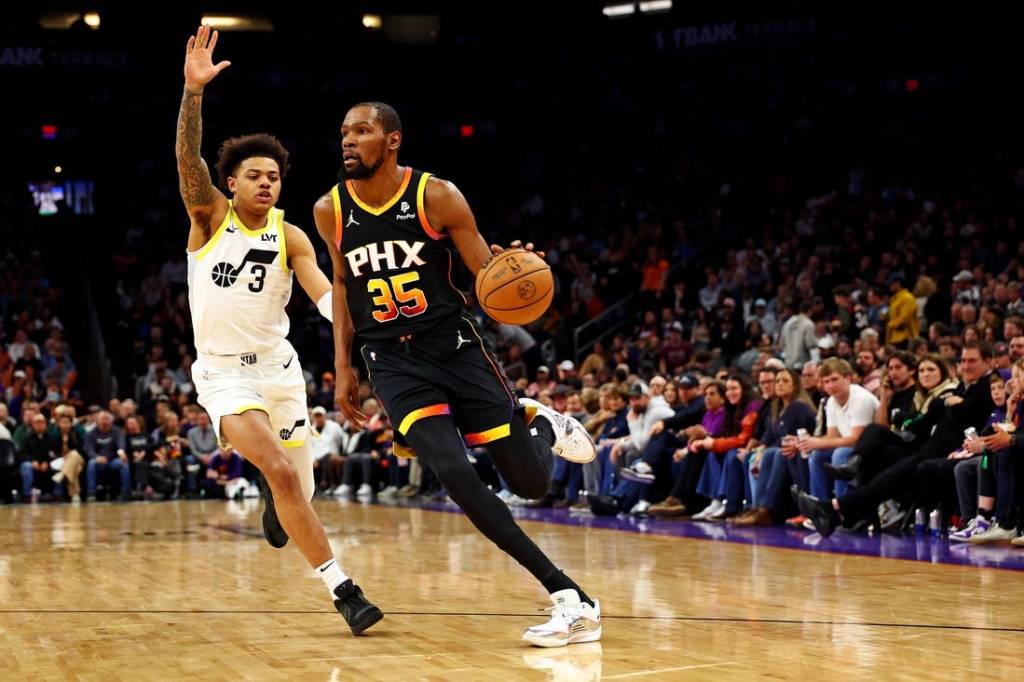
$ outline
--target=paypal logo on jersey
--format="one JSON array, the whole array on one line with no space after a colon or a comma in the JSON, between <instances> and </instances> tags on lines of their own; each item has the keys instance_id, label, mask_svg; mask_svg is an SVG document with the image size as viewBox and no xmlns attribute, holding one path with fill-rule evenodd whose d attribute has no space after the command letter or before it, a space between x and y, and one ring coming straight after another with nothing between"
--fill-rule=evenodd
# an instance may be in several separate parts
<instances>
[{"instance_id":1,"label":"paypal logo on jersey","mask_svg":"<svg viewBox=\"0 0 1024 682\"><path fill-rule=\"evenodd\" d=\"M414 266L425 265L425 261L419 255L426 242L408 242L404 240L389 240L384 242L372 243L350 250L345 254L349 268L357 277L362 275L362 268L369 265L373 272L379 272L383 270L392 270Z\"/></svg>"}]
</instances>

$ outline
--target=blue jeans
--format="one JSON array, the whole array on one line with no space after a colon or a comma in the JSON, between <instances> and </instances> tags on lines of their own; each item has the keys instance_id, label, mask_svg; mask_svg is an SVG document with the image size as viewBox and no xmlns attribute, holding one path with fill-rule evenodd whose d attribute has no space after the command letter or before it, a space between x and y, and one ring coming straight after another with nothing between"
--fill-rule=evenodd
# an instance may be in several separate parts
<instances>
[{"instance_id":1,"label":"blue jeans","mask_svg":"<svg viewBox=\"0 0 1024 682\"><path fill-rule=\"evenodd\" d=\"M19 469L22 482L22 499L28 501L31 497L35 473L31 461L25 461L20 464ZM57 483L54 488L55 495L59 498L63 498L63 486ZM52 476L54 472L48 469L46 472L40 472L40 475Z\"/></svg>"},{"instance_id":2,"label":"blue jeans","mask_svg":"<svg viewBox=\"0 0 1024 682\"><path fill-rule=\"evenodd\" d=\"M603 496L610 495L612 490L615 468L610 461L610 453L613 445L606 445L599 448L597 452L597 460L600 462L601 470L600 484L598 493Z\"/></svg>"},{"instance_id":3,"label":"blue jeans","mask_svg":"<svg viewBox=\"0 0 1024 682\"><path fill-rule=\"evenodd\" d=\"M718 499L722 499L720 492L720 487L722 483L724 466L725 454L721 454L712 452L708 452L697 486L697 493L711 500Z\"/></svg>"},{"instance_id":4,"label":"blue jeans","mask_svg":"<svg viewBox=\"0 0 1024 682\"><path fill-rule=\"evenodd\" d=\"M791 459L784 458L780 448L767 448L763 454L760 467L760 474L757 480L757 505L771 510L780 514L786 507L785 502L789 487L793 482L800 486L805 477L797 474L805 465L799 454Z\"/></svg>"},{"instance_id":5,"label":"blue jeans","mask_svg":"<svg viewBox=\"0 0 1024 682\"><path fill-rule=\"evenodd\" d=\"M830 462L834 466L839 466L847 461L854 451L854 447L840 447L833 450L813 450L809 459L810 483L810 494L820 500L827 500L831 498L832 489L834 484L836 497L840 497L846 494L850 484L846 481L835 481L825 473L822 465L826 462Z\"/></svg>"},{"instance_id":6,"label":"blue jeans","mask_svg":"<svg viewBox=\"0 0 1024 682\"><path fill-rule=\"evenodd\" d=\"M131 490L130 475L130 468L119 458L116 456L108 460L107 464L99 464L95 458L90 458L87 463L86 470L86 489L87 495L95 495L96 487L97 475L106 471L109 469L118 473L120 477L121 487L122 494L130 494Z\"/></svg>"},{"instance_id":7,"label":"blue jeans","mask_svg":"<svg viewBox=\"0 0 1024 682\"><path fill-rule=\"evenodd\" d=\"M727 452L723 463L723 471L719 486L719 499L725 499L727 513L737 513L744 508L744 501L750 499L747 468L751 457L750 452L745 459L741 461L738 456L738 449L734 449Z\"/></svg>"}]
</instances>

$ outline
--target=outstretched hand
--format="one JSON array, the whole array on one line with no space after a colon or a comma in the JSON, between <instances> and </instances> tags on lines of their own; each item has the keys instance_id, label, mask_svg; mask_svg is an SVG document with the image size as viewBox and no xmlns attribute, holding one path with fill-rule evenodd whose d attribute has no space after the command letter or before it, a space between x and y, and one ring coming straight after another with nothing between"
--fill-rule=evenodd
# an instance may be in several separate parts
<instances>
[{"instance_id":1,"label":"outstretched hand","mask_svg":"<svg viewBox=\"0 0 1024 682\"><path fill-rule=\"evenodd\" d=\"M195 36L190 37L187 44L184 71L186 86L191 89L201 89L222 71L230 65L230 61L221 61L215 65L212 60L213 52L218 40L218 32L204 25L199 27Z\"/></svg>"}]
</instances>

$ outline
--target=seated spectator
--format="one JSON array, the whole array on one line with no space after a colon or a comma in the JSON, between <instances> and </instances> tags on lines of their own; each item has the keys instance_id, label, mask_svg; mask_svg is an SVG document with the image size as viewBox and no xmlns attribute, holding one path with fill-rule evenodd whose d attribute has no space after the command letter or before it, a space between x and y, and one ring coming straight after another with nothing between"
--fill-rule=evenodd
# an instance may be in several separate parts
<instances>
[{"instance_id":1,"label":"seated spectator","mask_svg":"<svg viewBox=\"0 0 1024 682\"><path fill-rule=\"evenodd\" d=\"M947 397L943 402L945 409L931 437L911 454L892 465L868 483L830 501L803 493L799 495L800 509L822 536L830 535L841 522L850 524L868 518L876 512L878 504L890 498L899 498L915 489L918 465L923 461L946 456L960 445L966 428L982 429L994 406L986 377L991 371L993 355L991 347L981 342L965 345L961 359L961 379L953 395Z\"/></svg>"},{"instance_id":2,"label":"seated spectator","mask_svg":"<svg viewBox=\"0 0 1024 682\"><path fill-rule=\"evenodd\" d=\"M205 467L209 466L210 458L218 451L217 437L210 420L209 413L199 408L196 412L196 420L194 426L187 431L188 451L198 461L192 463L200 463Z\"/></svg>"},{"instance_id":3,"label":"seated spectator","mask_svg":"<svg viewBox=\"0 0 1024 682\"><path fill-rule=\"evenodd\" d=\"M73 420L70 414L63 412L57 416L57 423L59 434L59 455L62 459L62 465L59 472L53 476L53 480L58 486L66 483L68 492L72 503L79 503L81 491L80 478L85 466L85 461L82 452L84 448L84 439L74 427Z\"/></svg>"},{"instance_id":4,"label":"seated spectator","mask_svg":"<svg viewBox=\"0 0 1024 682\"><path fill-rule=\"evenodd\" d=\"M211 457L202 486L206 499L222 499L226 497L232 498L241 493L248 487L248 483L243 476L243 458L225 442Z\"/></svg>"},{"instance_id":5,"label":"seated spectator","mask_svg":"<svg viewBox=\"0 0 1024 682\"><path fill-rule=\"evenodd\" d=\"M814 428L815 412L796 372L788 367L776 373L774 396L771 401L769 419L761 439L762 446L756 453L750 469L756 472L755 491L753 495L755 506L747 513L740 515L735 521L736 525L753 526L766 526L786 517L789 485L795 484L801 489L807 489L808 473L806 460L799 456L797 432L802 428L809 433Z\"/></svg>"},{"instance_id":6,"label":"seated spectator","mask_svg":"<svg viewBox=\"0 0 1024 682\"><path fill-rule=\"evenodd\" d=\"M181 437L179 416L173 410L167 409L163 414L162 426L155 430L150 437L154 453L162 452L163 458L166 462L165 467L174 479L184 479L186 483L186 497L193 497L199 495L199 479L204 476L205 465L200 462L198 457L191 453L187 439Z\"/></svg>"},{"instance_id":7,"label":"seated spectator","mask_svg":"<svg viewBox=\"0 0 1024 682\"><path fill-rule=\"evenodd\" d=\"M693 520L718 521L736 516L742 511L744 478L742 474L742 464L735 472L738 450L751 440L762 404L744 375L734 374L727 379L726 390L725 421L721 435L717 437L709 436L689 442L689 449L694 452L705 450L709 452L698 483L697 492L712 501L703 511L693 516Z\"/></svg>"},{"instance_id":8,"label":"seated spectator","mask_svg":"<svg viewBox=\"0 0 1024 682\"><path fill-rule=\"evenodd\" d=\"M25 440L19 453L21 460L19 467L22 481L22 500L26 502L33 501L33 489L48 490L54 486L51 478L54 474L52 464L58 456L59 444L47 431L48 423L46 417L39 412L32 417L31 430ZM57 495L62 494L58 486Z\"/></svg>"},{"instance_id":9,"label":"seated spectator","mask_svg":"<svg viewBox=\"0 0 1024 682\"><path fill-rule=\"evenodd\" d=\"M685 516L689 510L695 508L703 502L702 508L706 507L709 498L698 495L697 490L699 479L703 472L708 451L704 448L691 449L687 446L676 448L672 455L672 470L674 483L668 498L657 504L652 505L648 511L652 516L671 517ZM723 433L726 415L725 398L726 386L720 382L712 381L703 387L703 414L699 423L685 429L680 435L685 435L687 444L709 437L713 438ZM666 419L664 423L666 429L672 420ZM677 414L676 419L681 421L681 416Z\"/></svg>"},{"instance_id":10,"label":"seated spectator","mask_svg":"<svg viewBox=\"0 0 1024 682\"><path fill-rule=\"evenodd\" d=\"M327 418L327 412L322 406L318 405L311 410L311 425L310 434L312 438L311 446L315 466L321 470L321 488L325 494L330 495L342 484L344 468L346 457L346 447L349 436L336 421Z\"/></svg>"},{"instance_id":11,"label":"seated spectator","mask_svg":"<svg viewBox=\"0 0 1024 682\"><path fill-rule=\"evenodd\" d=\"M86 436L85 445L87 459L86 468L86 486L87 500L91 502L96 500L98 477L108 471L118 475L120 483L120 497L122 501L129 500L131 496L130 471L123 431L113 424L113 417L108 411L99 411L96 421L96 427Z\"/></svg>"},{"instance_id":12,"label":"seated spectator","mask_svg":"<svg viewBox=\"0 0 1024 682\"><path fill-rule=\"evenodd\" d=\"M993 481L1012 486L1003 490L1003 504L999 510L999 517L1006 528L1010 527L1007 523L1015 512L1009 510L1010 501L1016 494L1012 487L1015 473L1005 467L1006 462L988 462L987 457L985 437L992 435L998 430L1014 432L1019 425L1020 401L1019 389L1016 381L1003 382L1002 377L994 372L990 375L991 393L995 407L979 437L965 438L963 445L944 460L929 460L918 466L919 479L937 478L929 466L934 462L952 465L962 523L962 527L949 534L950 542L974 542L974 536L987 535L993 524L993 518L996 508L996 495L993 491ZM984 483L980 480L979 473L983 462L994 470L984 477ZM922 480L918 490L925 488L927 483L936 484L934 480L926 482ZM983 486L986 494L978 493Z\"/></svg>"},{"instance_id":13,"label":"seated spectator","mask_svg":"<svg viewBox=\"0 0 1024 682\"><path fill-rule=\"evenodd\" d=\"M866 427L873 422L879 401L864 388L851 383L852 368L844 361L834 358L826 361L819 367L819 378L829 398L826 404L827 430L824 436L805 439L800 445L801 452L809 456L809 470L811 494L820 499L829 499L833 489L833 480L823 468L824 462L830 462L833 467L844 464L851 455L859 437ZM836 481L835 490L838 495L844 494L848 487L847 481Z\"/></svg>"}]
</instances>

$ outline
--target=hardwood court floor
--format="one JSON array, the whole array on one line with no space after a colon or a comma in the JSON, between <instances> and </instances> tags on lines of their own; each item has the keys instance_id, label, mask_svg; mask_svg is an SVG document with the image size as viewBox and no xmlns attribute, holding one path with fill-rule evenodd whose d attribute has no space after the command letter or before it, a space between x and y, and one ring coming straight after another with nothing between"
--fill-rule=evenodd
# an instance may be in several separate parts
<instances>
[{"instance_id":1,"label":"hardwood court floor","mask_svg":"<svg viewBox=\"0 0 1024 682\"><path fill-rule=\"evenodd\" d=\"M519 638L525 626L543 621L544 594L525 571L491 546L460 514L317 500L316 505L343 564L387 615L366 637L353 638L328 601L326 591L295 549L273 550L260 537L258 505L211 502L0 507L0 676L5 680L149 680L200 679L403 680L794 679L854 678L896 680L988 678L1017 680L1024 651L1024 576L1020 572L811 552L529 522L523 526L554 559L603 602L604 640L550 651L527 647Z\"/></svg>"}]
</instances>

